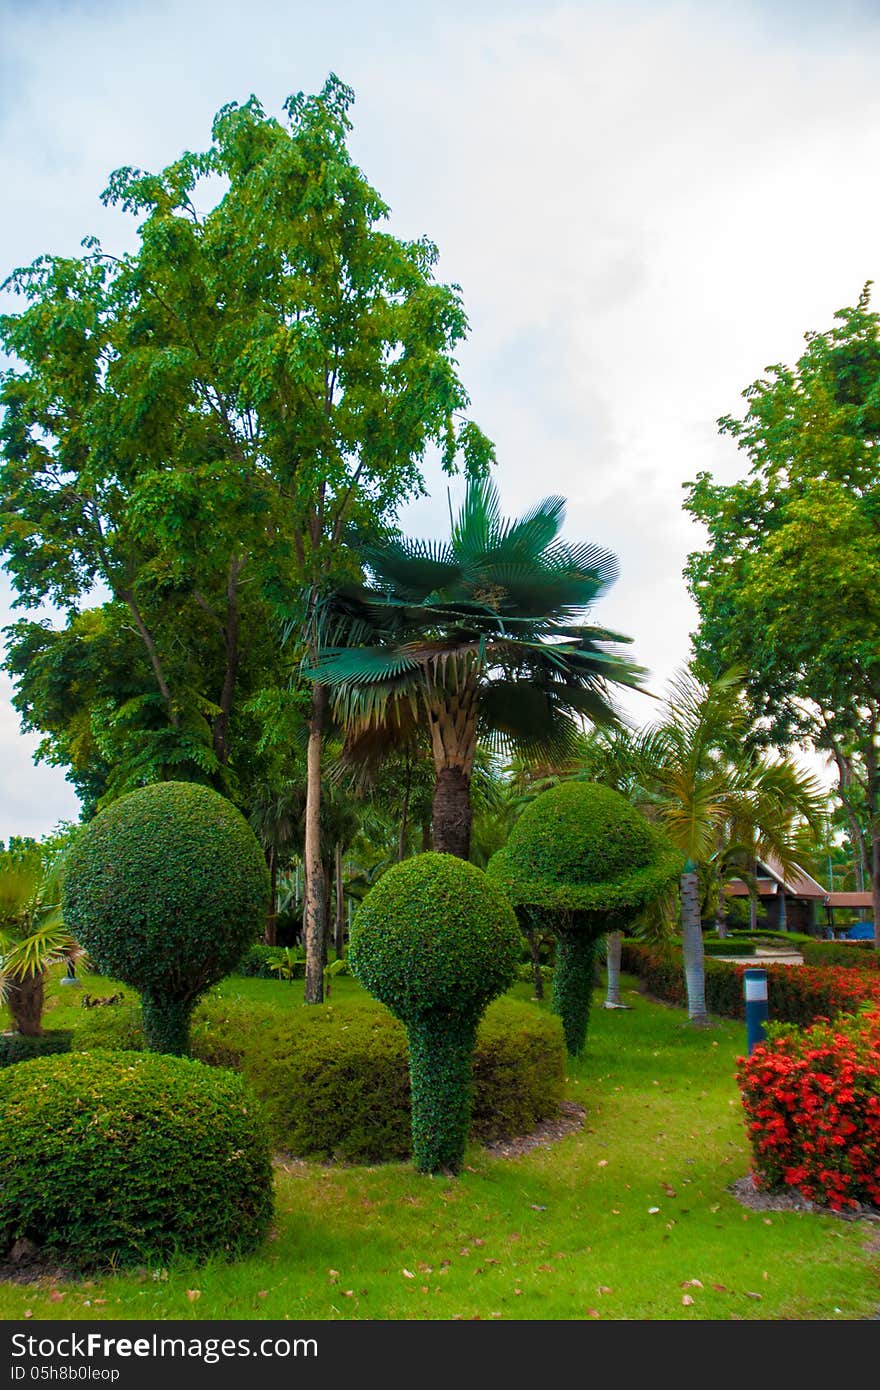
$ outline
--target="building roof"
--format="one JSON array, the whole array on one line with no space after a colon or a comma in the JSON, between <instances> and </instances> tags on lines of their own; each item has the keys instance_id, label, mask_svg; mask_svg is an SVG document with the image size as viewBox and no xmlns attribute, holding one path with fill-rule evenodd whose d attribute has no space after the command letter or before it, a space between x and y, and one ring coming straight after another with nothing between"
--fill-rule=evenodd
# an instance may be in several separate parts
<instances>
[{"instance_id":1,"label":"building roof","mask_svg":"<svg viewBox=\"0 0 880 1390\"><path fill-rule=\"evenodd\" d=\"M872 894L868 892L853 892L840 891L826 894L826 906L833 908L872 909L873 905Z\"/></svg>"},{"instance_id":2,"label":"building roof","mask_svg":"<svg viewBox=\"0 0 880 1390\"><path fill-rule=\"evenodd\" d=\"M724 891L727 896L736 897L749 897L749 889L744 881L737 879L725 884ZM762 898L775 895L778 890L778 884L775 879L757 878L757 884L758 896Z\"/></svg>"}]
</instances>

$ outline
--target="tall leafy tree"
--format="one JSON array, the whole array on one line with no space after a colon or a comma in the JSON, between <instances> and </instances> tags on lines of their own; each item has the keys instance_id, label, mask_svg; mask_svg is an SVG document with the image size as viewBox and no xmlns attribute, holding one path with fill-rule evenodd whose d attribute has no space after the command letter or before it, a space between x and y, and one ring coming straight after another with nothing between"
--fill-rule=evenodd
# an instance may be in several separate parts
<instances>
[{"instance_id":1,"label":"tall leafy tree","mask_svg":"<svg viewBox=\"0 0 880 1390\"><path fill-rule=\"evenodd\" d=\"M345 543L348 532L382 537L402 500L422 490L421 460L430 444L439 447L445 468L486 469L492 447L465 412L469 403L452 355L468 328L459 290L434 279L438 251L429 240L403 241L387 231L388 208L354 162L348 148L352 91L332 75L318 95L290 97L282 121L267 115L255 97L219 111L206 152L188 153L156 174L125 167L112 175L104 199L139 218L137 250L118 259L90 240L81 259L43 258L11 278L26 307L2 321L3 340L17 362L3 382L3 550L22 602L80 606L100 582L127 611L150 668L154 704L175 736L190 732L200 715L209 727L200 769L209 776L234 765L235 701L257 696L259 681L241 690L246 652L275 612L290 619L294 641L284 656L293 664L315 653L315 616L325 584L360 572ZM326 690L315 685L309 721L306 918L316 934L322 917L319 835L321 746L326 720ZM320 998L321 974L309 974L306 998Z\"/></svg>"},{"instance_id":2,"label":"tall leafy tree","mask_svg":"<svg viewBox=\"0 0 880 1390\"><path fill-rule=\"evenodd\" d=\"M686 509L707 528L707 545L690 556L685 575L701 616L695 644L702 660L714 670L736 661L748 670L748 690L766 738L783 747L798 742L830 755L838 771L838 793L870 873L876 922L880 921L880 478L876 462L880 437L880 317L870 309L870 286L866 286L856 306L839 311L829 332L808 334L805 351L794 367L775 365L743 392L748 405L742 418L723 417L720 430L734 438L750 462L748 477L734 484L718 484L705 472L688 486Z\"/></svg>"},{"instance_id":3,"label":"tall leafy tree","mask_svg":"<svg viewBox=\"0 0 880 1390\"><path fill-rule=\"evenodd\" d=\"M423 718L430 734L435 773L432 820L434 849L468 858L472 822L471 785L478 739L540 753L561 754L571 748L584 718L601 724L617 719L609 694L613 685L637 685L641 673L614 646L625 639L585 622L585 612L616 577L615 558L594 544L570 545L558 539L565 513L563 498L547 498L518 520L503 519L495 486L486 479L472 481L448 542L393 540L362 551L374 584L342 591L336 609L347 616L350 645L323 648L312 678L332 688L334 711L349 735L349 756L367 755L371 744Z\"/></svg>"}]
</instances>

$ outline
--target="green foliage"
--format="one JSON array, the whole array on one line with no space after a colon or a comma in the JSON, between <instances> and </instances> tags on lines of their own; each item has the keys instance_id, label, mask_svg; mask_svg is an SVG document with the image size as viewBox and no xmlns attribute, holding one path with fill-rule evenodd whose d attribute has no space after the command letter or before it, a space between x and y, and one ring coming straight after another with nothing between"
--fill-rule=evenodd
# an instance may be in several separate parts
<instances>
[{"instance_id":1,"label":"green foliage","mask_svg":"<svg viewBox=\"0 0 880 1390\"><path fill-rule=\"evenodd\" d=\"M854 971L839 967L799 966L763 962L768 980L769 1017L774 1020L806 1026L818 1018L833 1018L842 1012L851 1012L867 1004L880 1004L880 980L875 970ZM659 951L629 940L623 944L622 969L639 976L646 991L657 998L679 1006L686 1005L687 998L680 951L673 949ZM705 960L705 983L706 1005L710 1012L728 1018L745 1019L743 970L750 967L711 959Z\"/></svg>"},{"instance_id":2,"label":"green foliage","mask_svg":"<svg viewBox=\"0 0 880 1390\"><path fill-rule=\"evenodd\" d=\"M812 940L799 943L797 949L801 951L805 963L811 965L833 965L837 966L876 969L880 971L880 956L875 950L871 942L847 942Z\"/></svg>"},{"instance_id":3,"label":"green foliage","mask_svg":"<svg viewBox=\"0 0 880 1390\"><path fill-rule=\"evenodd\" d=\"M564 920L594 936L625 927L648 901L675 880L681 868L680 856L654 827L618 793L597 783L565 782L542 793L528 804L511 832L506 848L494 856L487 871L490 881L501 887L515 908L540 908L543 921Z\"/></svg>"},{"instance_id":4,"label":"green foliage","mask_svg":"<svg viewBox=\"0 0 880 1390\"><path fill-rule=\"evenodd\" d=\"M89 824L70 852L63 899L65 920L103 972L138 989L143 996L150 1044L157 1051L186 1052L188 1015L199 996L234 967L262 929L269 892L268 871L254 833L234 806L211 789L194 784L167 782L144 788L112 804Z\"/></svg>"},{"instance_id":5,"label":"green foliage","mask_svg":"<svg viewBox=\"0 0 880 1390\"><path fill-rule=\"evenodd\" d=\"M273 1145L303 1158L369 1163L408 1158L412 1152L409 1064L405 1029L386 1010L371 1002L289 1010L211 996L196 1008L192 1028L192 1054L204 1062L241 1071L264 1105ZM541 1120L556 1114L564 1090L565 1053L559 1024L525 1004L504 997L490 1005L479 1026L473 1058L473 1103L470 1138L485 1141L528 1133ZM144 1044L139 1008L127 1005L87 1012L76 1032L73 1048L93 1052L96 1048L141 1049Z\"/></svg>"},{"instance_id":6,"label":"green foliage","mask_svg":"<svg viewBox=\"0 0 880 1390\"><path fill-rule=\"evenodd\" d=\"M876 755L880 726L880 534L877 527L880 489L875 457L880 436L880 317L870 309L870 285L866 285L856 306L839 310L831 330L807 334L806 349L792 368L776 363L742 393L747 404L742 417L719 420L720 430L735 439L749 461L748 477L733 483L715 483L707 472L688 485L687 511L706 529L706 542L688 560L686 576L701 619L694 641L699 658L712 670L736 661L746 670L751 707L760 718L758 736L779 746L811 744L834 757L848 828L864 865L870 864L872 843L880 846L880 775Z\"/></svg>"},{"instance_id":7,"label":"green foliage","mask_svg":"<svg viewBox=\"0 0 880 1390\"><path fill-rule=\"evenodd\" d=\"M569 1056L576 1057L582 1053L587 1035L595 977L596 939L582 931L576 929L559 932L557 962L553 977L553 1008L562 1021Z\"/></svg>"},{"instance_id":8,"label":"green foliage","mask_svg":"<svg viewBox=\"0 0 880 1390\"><path fill-rule=\"evenodd\" d=\"M404 242L387 231L388 210L347 149L353 93L332 74L318 94L291 96L278 120L255 99L226 105L213 122L209 149L183 155L156 173L125 167L112 173L103 201L136 218L131 254L113 255L92 238L79 258L46 255L9 278L22 307L0 318L0 342L12 361L0 384L2 547L21 605L36 609L46 599L71 614L60 634L26 621L12 633L9 668L17 681L16 703L27 726L42 733L41 756L66 766L90 810L102 799L166 777L208 782L246 804L274 760L256 751L262 725L273 721L290 675L278 649L276 619L299 613L299 587L361 574L346 539L386 535L401 502L423 490L421 464L427 447L438 446L446 471L484 472L493 448L466 413L469 402L454 356L468 326L459 288L436 281L437 249L425 238ZM98 584L112 595L98 610L78 611Z\"/></svg>"},{"instance_id":9,"label":"green foliage","mask_svg":"<svg viewBox=\"0 0 880 1390\"><path fill-rule=\"evenodd\" d=\"M394 866L375 885L358 910L352 924L349 963L355 977L406 1024L434 1012L477 1018L486 1004L512 984L521 946L517 922L507 902L488 882L481 870L451 855L427 853Z\"/></svg>"},{"instance_id":10,"label":"green foliage","mask_svg":"<svg viewBox=\"0 0 880 1390\"><path fill-rule=\"evenodd\" d=\"M667 889L680 873L680 855L619 792L596 783L571 781L549 788L528 804L513 829L505 849L494 855L486 871L490 881L500 888L515 907L524 930L539 926L556 934L558 941L557 962L554 974L554 1007L560 1012L570 1055L579 1056L586 1038L594 979L595 941L606 932L627 928L651 900Z\"/></svg>"},{"instance_id":11,"label":"green foliage","mask_svg":"<svg viewBox=\"0 0 880 1390\"><path fill-rule=\"evenodd\" d=\"M4 1174L4 1199L0 1216L0 1250L25 1237L54 1255L84 1266L161 1262L174 1253L196 1258L240 1255L254 1248L266 1234L272 1210L272 1177L266 1127L257 1103L238 1076L188 1060L128 1053L100 1052L38 1059L0 1073L0 1105L5 1119L0 1134L0 1166Z\"/></svg>"},{"instance_id":12,"label":"green foliage","mask_svg":"<svg viewBox=\"0 0 880 1390\"><path fill-rule=\"evenodd\" d=\"M614 647L625 639L583 621L586 610L616 577L616 562L609 553L594 545L570 546L559 539L565 505L561 497L548 497L517 521L502 519L498 492L489 478L471 479L448 543L394 539L364 548L363 557L373 579L372 587L344 587L337 593L312 678L332 687L335 714L348 733L348 759L374 762L389 744L413 744L419 721L430 730L436 780L433 810L434 849L470 857L471 791L478 735L493 747L513 747L534 755L561 755L572 748L584 717L603 723L617 718L608 693L610 684L637 685L642 673Z\"/></svg>"},{"instance_id":13,"label":"green foliage","mask_svg":"<svg viewBox=\"0 0 880 1390\"><path fill-rule=\"evenodd\" d=\"M454 855L429 853L399 864L384 874L360 907L352 924L349 964L357 979L406 1024L409 1043L412 1102L413 1155L419 1172L458 1171L463 1160L471 1108L471 1064L478 1021L487 1004L513 983L521 942L515 916L503 896L491 887L481 870Z\"/></svg>"},{"instance_id":14,"label":"green foliage","mask_svg":"<svg viewBox=\"0 0 880 1390\"><path fill-rule=\"evenodd\" d=\"M737 938L722 938L720 939L704 939L703 948L706 955L740 956L745 957L755 955L755 943Z\"/></svg>"},{"instance_id":15,"label":"green foliage","mask_svg":"<svg viewBox=\"0 0 880 1390\"><path fill-rule=\"evenodd\" d=\"M73 1034L71 1029L53 1029L45 1031L37 1036L26 1036L20 1033L0 1033L0 1068L31 1060L38 1057L70 1051Z\"/></svg>"}]
</instances>

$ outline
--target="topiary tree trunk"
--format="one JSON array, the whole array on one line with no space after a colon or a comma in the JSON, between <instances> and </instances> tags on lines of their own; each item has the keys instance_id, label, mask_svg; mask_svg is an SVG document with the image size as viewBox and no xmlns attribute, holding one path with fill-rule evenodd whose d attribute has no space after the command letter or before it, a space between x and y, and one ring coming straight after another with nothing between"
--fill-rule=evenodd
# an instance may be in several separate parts
<instances>
[{"instance_id":1,"label":"topiary tree trunk","mask_svg":"<svg viewBox=\"0 0 880 1390\"><path fill-rule=\"evenodd\" d=\"M407 1023L412 1101L412 1137L414 1162L418 1171L428 1173L441 1171L457 1175L463 1163L470 1124L472 1104L472 1067L478 1020L471 1016L458 1016L440 1011Z\"/></svg>"},{"instance_id":2,"label":"topiary tree trunk","mask_svg":"<svg viewBox=\"0 0 880 1390\"><path fill-rule=\"evenodd\" d=\"M142 991L142 1017L145 1040L150 1051L178 1056L189 1056L190 1023L195 1001L183 1002L170 996Z\"/></svg>"},{"instance_id":3,"label":"topiary tree trunk","mask_svg":"<svg viewBox=\"0 0 880 1390\"><path fill-rule=\"evenodd\" d=\"M569 1055L576 1057L582 1052L586 1038L594 984L594 971L596 940L586 931L573 928L557 931L557 954L553 982L553 1009L560 1017Z\"/></svg>"}]
</instances>

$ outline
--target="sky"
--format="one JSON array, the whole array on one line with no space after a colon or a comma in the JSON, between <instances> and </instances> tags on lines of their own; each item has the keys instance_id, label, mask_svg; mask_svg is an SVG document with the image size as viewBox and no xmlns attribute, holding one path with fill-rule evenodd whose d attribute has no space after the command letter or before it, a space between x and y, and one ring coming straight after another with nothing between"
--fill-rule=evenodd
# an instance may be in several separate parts
<instances>
[{"instance_id":1,"label":"sky","mask_svg":"<svg viewBox=\"0 0 880 1390\"><path fill-rule=\"evenodd\" d=\"M823 331L880 271L880 94L875 77L880 5L858 4L628 0L558 4L527 0L322 0L247 0L0 0L0 175L5 213L0 222L0 278L43 253L74 254L89 232L117 253L134 245L132 220L98 201L111 170L124 164L154 169L208 143L212 117L222 105L254 95L275 115L290 92L319 90L331 70L355 89L353 156L391 208L390 230L402 237L428 236L440 247L439 277L460 286L472 329L458 355L474 418L496 443L502 510L512 516L551 492L567 497L566 538L602 544L617 555L621 575L590 617L627 635L657 694L687 659L695 615L681 574L687 556L703 542L700 530L682 511L682 483L706 469L727 482L746 471L746 458L716 430L718 416L743 410L741 393L770 363L795 361L807 330ZM61 769L33 765L36 737L21 735L8 679L0 672L0 836L48 833L61 819L76 819L79 805ZM448 530L447 480L428 467L429 497L404 505L400 521L411 536L443 536ZM654 702L636 695L626 709L636 723L650 718ZM0 627L12 617L9 578L0 574Z\"/></svg>"}]
</instances>

